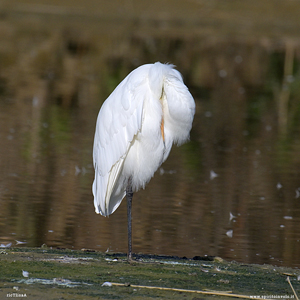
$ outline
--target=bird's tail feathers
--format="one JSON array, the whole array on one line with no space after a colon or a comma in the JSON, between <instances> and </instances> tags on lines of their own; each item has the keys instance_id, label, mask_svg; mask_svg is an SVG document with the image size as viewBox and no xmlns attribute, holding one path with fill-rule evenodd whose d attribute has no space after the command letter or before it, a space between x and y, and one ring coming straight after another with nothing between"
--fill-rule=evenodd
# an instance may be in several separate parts
<instances>
[{"instance_id":1,"label":"bird's tail feathers","mask_svg":"<svg viewBox=\"0 0 300 300\"><path fill-rule=\"evenodd\" d=\"M94 200L95 212L100 214L104 216L108 216L114 212L117 209L125 195L124 190L118 181L121 171L119 170L123 167L124 158L122 158L113 166L110 173L104 176L98 173L96 168L94 183L92 189L94 196ZM104 194L103 191L107 191Z\"/></svg>"}]
</instances>

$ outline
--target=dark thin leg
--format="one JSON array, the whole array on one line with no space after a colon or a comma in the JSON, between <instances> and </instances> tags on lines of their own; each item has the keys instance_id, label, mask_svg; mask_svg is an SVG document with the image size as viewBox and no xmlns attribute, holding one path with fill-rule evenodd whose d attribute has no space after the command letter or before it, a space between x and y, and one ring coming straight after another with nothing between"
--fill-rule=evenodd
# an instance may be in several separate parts
<instances>
[{"instance_id":1,"label":"dark thin leg","mask_svg":"<svg viewBox=\"0 0 300 300\"><path fill-rule=\"evenodd\" d=\"M126 189L127 208L127 212L128 230L128 251L127 258L128 262L131 262L132 260L132 218L131 214L132 206L132 202L133 194L131 185L129 183Z\"/></svg>"}]
</instances>

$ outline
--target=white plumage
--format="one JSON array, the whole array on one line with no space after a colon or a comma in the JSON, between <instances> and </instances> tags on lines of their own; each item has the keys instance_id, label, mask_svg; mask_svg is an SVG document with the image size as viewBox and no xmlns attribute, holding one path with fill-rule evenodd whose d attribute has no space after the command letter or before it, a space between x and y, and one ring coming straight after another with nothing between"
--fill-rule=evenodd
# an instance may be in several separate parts
<instances>
[{"instance_id":1,"label":"white plumage","mask_svg":"<svg viewBox=\"0 0 300 300\"><path fill-rule=\"evenodd\" d=\"M188 89L184 84L180 73L171 65L158 63L142 65L133 71L120 83L103 104L98 116L94 141L93 157L95 172L95 177L92 188L94 197L95 212L107 216L113 213L119 206L126 193L126 188L130 182L133 191L144 188L159 167L167 159L173 143L180 145L188 140L195 111L195 102Z\"/></svg>"}]
</instances>

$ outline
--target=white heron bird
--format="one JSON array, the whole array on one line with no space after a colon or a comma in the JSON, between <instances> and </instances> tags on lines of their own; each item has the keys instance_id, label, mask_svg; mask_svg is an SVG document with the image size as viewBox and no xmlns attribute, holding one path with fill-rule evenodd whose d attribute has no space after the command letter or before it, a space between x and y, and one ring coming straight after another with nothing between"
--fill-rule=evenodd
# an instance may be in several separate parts
<instances>
[{"instance_id":1,"label":"white heron bird","mask_svg":"<svg viewBox=\"0 0 300 300\"><path fill-rule=\"evenodd\" d=\"M195 112L195 101L183 81L181 74L175 69L173 65L157 63L143 65L132 71L115 89L103 104L98 115L94 140L93 157L95 176L92 188L96 213L106 216L110 215L117 209L126 194L127 201L128 233L128 261L132 260L131 210L133 193L146 185L163 162L167 159L173 143L180 145L188 140Z\"/></svg>"}]
</instances>

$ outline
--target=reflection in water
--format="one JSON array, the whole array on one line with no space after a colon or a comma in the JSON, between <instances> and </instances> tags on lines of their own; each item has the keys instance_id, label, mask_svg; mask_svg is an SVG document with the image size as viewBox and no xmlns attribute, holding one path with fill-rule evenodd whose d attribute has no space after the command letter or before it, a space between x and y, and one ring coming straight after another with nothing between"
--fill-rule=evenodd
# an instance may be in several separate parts
<instances>
[{"instance_id":1,"label":"reflection in water","mask_svg":"<svg viewBox=\"0 0 300 300\"><path fill-rule=\"evenodd\" d=\"M95 214L91 189L93 179L92 146L96 119L101 103L122 78L139 64L160 60L173 62L182 73L196 100L197 108L190 143L173 149L169 158L144 190L136 194L133 201L134 252L175 255L191 257L197 255L215 255L244 262L281 264L291 266L300 266L300 157L299 45L288 43L286 50L269 41L223 40L200 38L155 36L146 38L132 34L125 35L117 47L108 34L97 35L98 39L82 30L77 32L65 30L63 24L51 32L43 28L39 31L21 30L15 25L13 33L3 31L3 44L0 55L3 70L0 76L0 206L0 243L26 241L28 246L40 246L44 243L52 247L91 248L103 251L126 251L126 205L122 204L108 219Z\"/></svg>"}]
</instances>

